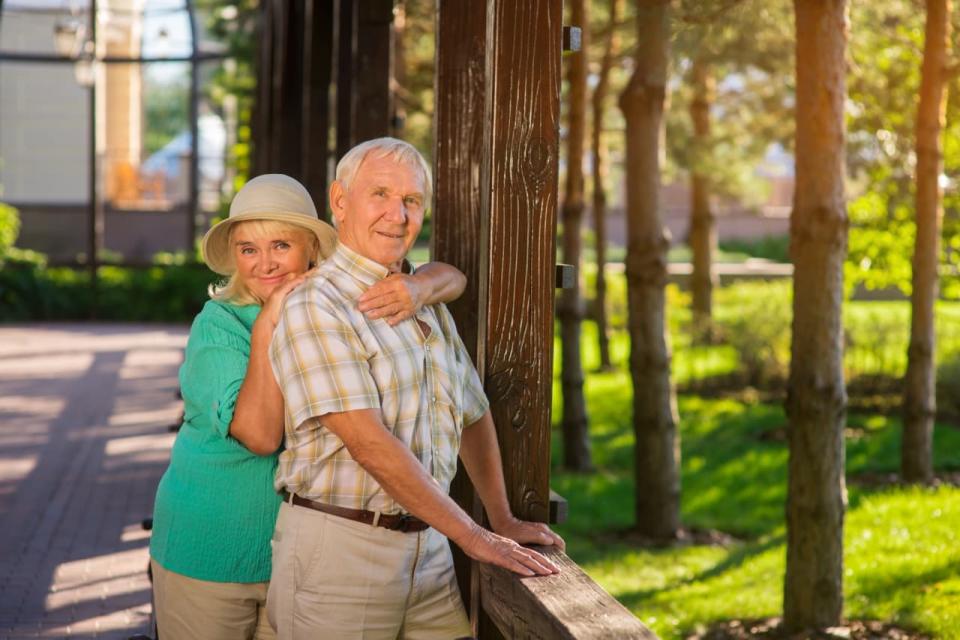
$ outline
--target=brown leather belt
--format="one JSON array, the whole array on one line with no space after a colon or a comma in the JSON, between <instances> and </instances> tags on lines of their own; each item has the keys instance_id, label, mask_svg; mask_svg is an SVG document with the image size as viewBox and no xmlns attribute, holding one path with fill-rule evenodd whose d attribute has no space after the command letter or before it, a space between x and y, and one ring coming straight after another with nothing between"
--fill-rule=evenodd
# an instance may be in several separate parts
<instances>
[{"instance_id":1,"label":"brown leather belt","mask_svg":"<svg viewBox=\"0 0 960 640\"><path fill-rule=\"evenodd\" d=\"M419 532L429 528L429 524L410 514L380 514L378 520L374 511L347 508L313 501L285 491L280 491L284 501L295 505L363 523L368 525L381 527L391 530L403 532Z\"/></svg>"}]
</instances>

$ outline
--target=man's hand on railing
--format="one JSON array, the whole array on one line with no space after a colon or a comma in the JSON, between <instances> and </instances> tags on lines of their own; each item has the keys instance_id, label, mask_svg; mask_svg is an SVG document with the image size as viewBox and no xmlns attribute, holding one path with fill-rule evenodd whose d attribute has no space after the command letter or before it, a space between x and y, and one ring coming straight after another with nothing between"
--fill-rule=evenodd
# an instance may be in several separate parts
<instances>
[{"instance_id":1,"label":"man's hand on railing","mask_svg":"<svg viewBox=\"0 0 960 640\"><path fill-rule=\"evenodd\" d=\"M520 544L535 544L545 546L554 546L561 550L565 550L565 542L557 533L553 532L547 524L536 522L523 521L511 515L505 522L492 523L494 531L498 534L511 539Z\"/></svg>"},{"instance_id":2,"label":"man's hand on railing","mask_svg":"<svg viewBox=\"0 0 960 640\"><path fill-rule=\"evenodd\" d=\"M476 560L496 565L525 576L546 575L554 574L559 572L559 568L544 556L536 551L524 547L511 539L492 532L477 525L473 529L470 536L459 545L467 555Z\"/></svg>"}]
</instances>

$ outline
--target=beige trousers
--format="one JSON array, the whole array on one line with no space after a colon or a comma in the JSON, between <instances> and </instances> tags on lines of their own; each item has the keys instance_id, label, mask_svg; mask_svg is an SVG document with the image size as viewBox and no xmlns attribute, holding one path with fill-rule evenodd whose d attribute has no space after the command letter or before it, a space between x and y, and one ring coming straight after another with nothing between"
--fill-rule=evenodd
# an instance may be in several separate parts
<instances>
[{"instance_id":1,"label":"beige trousers","mask_svg":"<svg viewBox=\"0 0 960 640\"><path fill-rule=\"evenodd\" d=\"M198 580L165 569L155 561L151 560L154 597L154 607L159 637L163 640L274 640L277 636L267 621L265 602L268 583L224 583Z\"/></svg>"},{"instance_id":2,"label":"beige trousers","mask_svg":"<svg viewBox=\"0 0 960 640\"><path fill-rule=\"evenodd\" d=\"M432 528L418 533L396 532L285 503L281 505L273 540L273 571L267 598L268 615L281 640L355 640L449 640L471 636L471 632L456 583L448 540Z\"/></svg>"}]
</instances>

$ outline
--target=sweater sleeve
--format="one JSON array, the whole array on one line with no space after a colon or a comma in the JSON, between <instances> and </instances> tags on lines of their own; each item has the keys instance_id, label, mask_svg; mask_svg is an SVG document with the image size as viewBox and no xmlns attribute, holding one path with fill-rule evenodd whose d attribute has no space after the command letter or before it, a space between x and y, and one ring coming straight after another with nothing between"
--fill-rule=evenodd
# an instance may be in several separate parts
<instances>
[{"instance_id":1,"label":"sweater sleeve","mask_svg":"<svg viewBox=\"0 0 960 640\"><path fill-rule=\"evenodd\" d=\"M227 437L240 388L245 378L250 353L250 333L239 319L220 308L208 305L195 321L190 334L184 363L180 376L182 394L189 410L206 418L221 437Z\"/></svg>"}]
</instances>

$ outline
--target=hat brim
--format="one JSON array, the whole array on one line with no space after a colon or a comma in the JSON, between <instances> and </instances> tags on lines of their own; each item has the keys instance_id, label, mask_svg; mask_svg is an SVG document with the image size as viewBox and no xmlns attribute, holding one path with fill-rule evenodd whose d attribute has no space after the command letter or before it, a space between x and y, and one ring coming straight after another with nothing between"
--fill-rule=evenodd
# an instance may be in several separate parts
<instances>
[{"instance_id":1,"label":"hat brim","mask_svg":"<svg viewBox=\"0 0 960 640\"><path fill-rule=\"evenodd\" d=\"M272 221L281 222L304 228L314 234L318 241L320 259L324 259L332 255L338 241L337 233L331 225L321 220L308 217L301 213L278 211L269 212L252 212L232 216L216 224L206 233L202 241L201 248L203 259L209 268L220 275L231 276L236 269L229 244L230 229L237 223L254 220Z\"/></svg>"}]
</instances>

